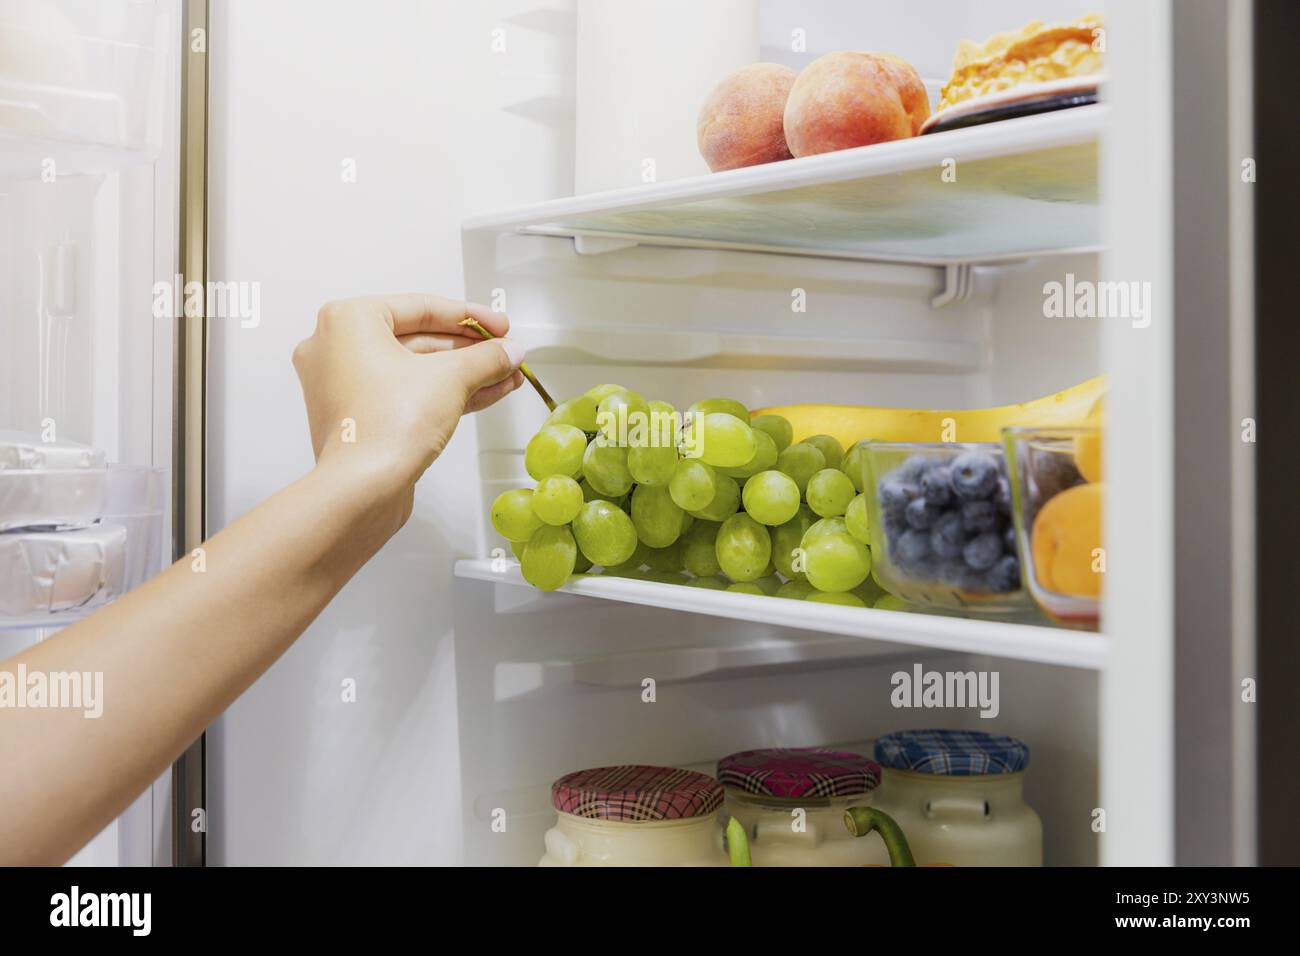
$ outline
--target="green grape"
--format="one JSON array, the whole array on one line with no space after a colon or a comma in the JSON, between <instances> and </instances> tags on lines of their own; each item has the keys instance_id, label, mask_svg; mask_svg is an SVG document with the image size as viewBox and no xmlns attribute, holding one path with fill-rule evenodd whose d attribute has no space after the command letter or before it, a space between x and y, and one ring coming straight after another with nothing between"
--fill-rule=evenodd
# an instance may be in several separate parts
<instances>
[{"instance_id":1,"label":"green grape","mask_svg":"<svg viewBox=\"0 0 1300 956\"><path fill-rule=\"evenodd\" d=\"M647 427L649 407L644 398L637 393L627 389L623 389L606 395L599 403L597 417L597 426L600 437L605 444L628 446L633 432L638 427L643 436Z\"/></svg>"},{"instance_id":2,"label":"green grape","mask_svg":"<svg viewBox=\"0 0 1300 956\"><path fill-rule=\"evenodd\" d=\"M748 423L750 419L748 409L740 402L726 398L710 398L697 401L688 407L688 412L697 415L705 415L713 413L724 413L737 418L743 422Z\"/></svg>"},{"instance_id":3,"label":"green grape","mask_svg":"<svg viewBox=\"0 0 1300 956\"><path fill-rule=\"evenodd\" d=\"M800 509L799 489L792 478L781 472L772 470L757 474L746 482L742 494L745 512L764 525L777 526L790 521Z\"/></svg>"},{"instance_id":4,"label":"green grape","mask_svg":"<svg viewBox=\"0 0 1300 956\"><path fill-rule=\"evenodd\" d=\"M775 595L777 597L798 600L804 599L816 590L806 580L790 580L783 584L777 591Z\"/></svg>"},{"instance_id":5,"label":"green grape","mask_svg":"<svg viewBox=\"0 0 1300 956\"><path fill-rule=\"evenodd\" d=\"M593 490L611 498L623 496L630 490L634 482L627 465L628 449L612 445L602 445L594 439L587 447L582 462L583 476Z\"/></svg>"},{"instance_id":6,"label":"green grape","mask_svg":"<svg viewBox=\"0 0 1300 956\"><path fill-rule=\"evenodd\" d=\"M604 495L592 488L585 476L579 483L581 489L584 497L584 502L589 502L595 500L602 500L607 501L621 508L625 506L628 497L626 494L619 496Z\"/></svg>"},{"instance_id":7,"label":"green grape","mask_svg":"<svg viewBox=\"0 0 1300 956\"><path fill-rule=\"evenodd\" d=\"M826 468L813 475L809 480L806 491L808 505L818 515L824 517L843 516L855 495L854 487L848 476L835 468Z\"/></svg>"},{"instance_id":8,"label":"green grape","mask_svg":"<svg viewBox=\"0 0 1300 956\"><path fill-rule=\"evenodd\" d=\"M733 592L749 594L759 596L766 596L764 591L754 582L737 582L728 586L726 590Z\"/></svg>"},{"instance_id":9,"label":"green grape","mask_svg":"<svg viewBox=\"0 0 1300 956\"><path fill-rule=\"evenodd\" d=\"M638 539L635 544L633 552L629 558L620 564L611 566L605 565L606 571L624 575L629 574L638 570L647 563L650 549Z\"/></svg>"},{"instance_id":10,"label":"green grape","mask_svg":"<svg viewBox=\"0 0 1300 956\"><path fill-rule=\"evenodd\" d=\"M715 467L733 467L745 464L754 456L757 447L754 432L746 422L726 413L710 413L703 416L700 437L700 459L705 463Z\"/></svg>"},{"instance_id":11,"label":"green grape","mask_svg":"<svg viewBox=\"0 0 1300 956\"><path fill-rule=\"evenodd\" d=\"M831 436L822 434L803 439L803 443L812 445L822 452L826 462L825 467L838 469L844 457L844 449L838 440Z\"/></svg>"},{"instance_id":12,"label":"green grape","mask_svg":"<svg viewBox=\"0 0 1300 956\"><path fill-rule=\"evenodd\" d=\"M535 488L532 499L532 507L535 514L546 524L558 526L570 523L578 513L584 503L581 487L572 477L553 475L542 479Z\"/></svg>"},{"instance_id":13,"label":"green grape","mask_svg":"<svg viewBox=\"0 0 1300 956\"><path fill-rule=\"evenodd\" d=\"M678 460L669 483L669 492L674 502L686 511L697 511L706 507L713 500L716 488L715 472L712 468L697 459L686 459Z\"/></svg>"},{"instance_id":14,"label":"green grape","mask_svg":"<svg viewBox=\"0 0 1300 956\"><path fill-rule=\"evenodd\" d=\"M912 611L916 608L911 604L891 594L886 594L875 602L873 606L875 609L895 611Z\"/></svg>"},{"instance_id":15,"label":"green grape","mask_svg":"<svg viewBox=\"0 0 1300 956\"><path fill-rule=\"evenodd\" d=\"M510 541L511 550L516 560L521 560L527 541Z\"/></svg>"},{"instance_id":16,"label":"green grape","mask_svg":"<svg viewBox=\"0 0 1300 956\"><path fill-rule=\"evenodd\" d=\"M683 537L681 559L685 570L698 577L716 575L721 569L716 556L716 537L721 522L698 520Z\"/></svg>"},{"instance_id":17,"label":"green grape","mask_svg":"<svg viewBox=\"0 0 1300 956\"><path fill-rule=\"evenodd\" d=\"M790 422L782 416L774 415L761 415L750 419L751 427L767 433L773 440L778 453L791 445L793 440L793 428Z\"/></svg>"},{"instance_id":18,"label":"green grape","mask_svg":"<svg viewBox=\"0 0 1300 956\"><path fill-rule=\"evenodd\" d=\"M648 403L649 413L649 445L677 449L681 438L681 422L680 417L672 405L661 400L653 400Z\"/></svg>"},{"instance_id":19,"label":"green grape","mask_svg":"<svg viewBox=\"0 0 1300 956\"><path fill-rule=\"evenodd\" d=\"M876 601L887 593L875 580L874 576L870 575L857 587L850 592L857 596L869 607L874 605Z\"/></svg>"},{"instance_id":20,"label":"green grape","mask_svg":"<svg viewBox=\"0 0 1300 956\"><path fill-rule=\"evenodd\" d=\"M628 449L627 460L627 467L635 482L639 484L660 486L668 485L675 472L679 459L675 446L661 447L650 447L636 446Z\"/></svg>"},{"instance_id":21,"label":"green grape","mask_svg":"<svg viewBox=\"0 0 1300 956\"><path fill-rule=\"evenodd\" d=\"M847 533L826 533L805 546L805 562L808 581L817 589L830 592L848 592L864 582L871 569L871 556L865 545Z\"/></svg>"},{"instance_id":22,"label":"green grape","mask_svg":"<svg viewBox=\"0 0 1300 956\"><path fill-rule=\"evenodd\" d=\"M596 432L597 401L587 395L580 395L559 403L546 420L546 425L564 424L574 426L586 433Z\"/></svg>"},{"instance_id":23,"label":"green grape","mask_svg":"<svg viewBox=\"0 0 1300 956\"><path fill-rule=\"evenodd\" d=\"M867 451L869 440L863 440L854 444L845 455L840 465L840 470L846 474L852 482L856 491L860 493L865 490L865 467Z\"/></svg>"},{"instance_id":24,"label":"green grape","mask_svg":"<svg viewBox=\"0 0 1300 956\"><path fill-rule=\"evenodd\" d=\"M725 580L717 576L701 576L685 580L686 586L704 589L719 590L726 590L729 585Z\"/></svg>"},{"instance_id":25,"label":"green grape","mask_svg":"<svg viewBox=\"0 0 1300 956\"><path fill-rule=\"evenodd\" d=\"M771 596L775 595L783 583L777 575L773 574L768 574L758 578L752 583L758 586L764 594Z\"/></svg>"},{"instance_id":26,"label":"green grape","mask_svg":"<svg viewBox=\"0 0 1300 956\"><path fill-rule=\"evenodd\" d=\"M806 577L803 571L796 571L792 566L795 550L801 547L805 532L817 519L806 506L801 505L794 517L785 523L772 529L773 558L776 568L783 577L794 580L802 580Z\"/></svg>"},{"instance_id":27,"label":"green grape","mask_svg":"<svg viewBox=\"0 0 1300 956\"><path fill-rule=\"evenodd\" d=\"M572 522L572 529L578 545L584 555L595 564L605 568L611 568L622 564L634 556L638 543L635 529L629 516L619 508L607 501L598 500L584 504Z\"/></svg>"},{"instance_id":28,"label":"green grape","mask_svg":"<svg viewBox=\"0 0 1300 956\"><path fill-rule=\"evenodd\" d=\"M846 606L860 608L866 608L867 604L855 594L848 592L834 592L814 591L804 599L812 602Z\"/></svg>"},{"instance_id":29,"label":"green grape","mask_svg":"<svg viewBox=\"0 0 1300 956\"><path fill-rule=\"evenodd\" d=\"M491 522L496 531L511 542L525 542L544 524L535 513L532 506L533 490L520 488L506 491L497 496L492 505L490 514Z\"/></svg>"},{"instance_id":30,"label":"green grape","mask_svg":"<svg viewBox=\"0 0 1300 956\"><path fill-rule=\"evenodd\" d=\"M718 531L716 541L716 554L723 572L734 581L751 581L763 575L771 556L771 538L766 527L760 524L746 514L738 513L726 519Z\"/></svg>"},{"instance_id":31,"label":"green grape","mask_svg":"<svg viewBox=\"0 0 1300 956\"><path fill-rule=\"evenodd\" d=\"M756 449L754 455L745 465L735 468L724 468L718 469L723 473L738 479L746 479L775 466L779 453L771 436L757 429L751 429L755 441Z\"/></svg>"},{"instance_id":32,"label":"green grape","mask_svg":"<svg viewBox=\"0 0 1300 956\"><path fill-rule=\"evenodd\" d=\"M849 504L844 514L846 531L865 544L870 544L870 531L866 497L866 494L858 494Z\"/></svg>"},{"instance_id":33,"label":"green grape","mask_svg":"<svg viewBox=\"0 0 1300 956\"><path fill-rule=\"evenodd\" d=\"M553 590L564 584L573 572L576 564L577 548L574 537L567 527L545 526L536 531L525 547L521 563L522 574L526 581L543 591Z\"/></svg>"},{"instance_id":34,"label":"green grape","mask_svg":"<svg viewBox=\"0 0 1300 956\"><path fill-rule=\"evenodd\" d=\"M652 568L644 571L635 572L632 576L645 580L653 581L658 583L675 584L683 584L687 583L687 579L679 573L667 571L660 571Z\"/></svg>"},{"instance_id":35,"label":"green grape","mask_svg":"<svg viewBox=\"0 0 1300 956\"><path fill-rule=\"evenodd\" d=\"M805 493L809 479L819 471L826 467L825 456L817 447L806 443L792 444L778 455L777 469L793 478L801 495Z\"/></svg>"},{"instance_id":36,"label":"green grape","mask_svg":"<svg viewBox=\"0 0 1300 956\"><path fill-rule=\"evenodd\" d=\"M672 544L663 548L650 548L647 563L651 570L663 572L675 572L679 573L683 570L682 547L682 541L679 539Z\"/></svg>"},{"instance_id":37,"label":"green grape","mask_svg":"<svg viewBox=\"0 0 1300 956\"><path fill-rule=\"evenodd\" d=\"M576 557L574 571L575 574L582 574L587 572L593 567L593 562L586 557L579 548Z\"/></svg>"},{"instance_id":38,"label":"green grape","mask_svg":"<svg viewBox=\"0 0 1300 956\"><path fill-rule=\"evenodd\" d=\"M583 457L587 444L586 436L582 430L573 425L544 425L528 442L525 452L525 466L529 475L538 481L551 475L577 476L583 464Z\"/></svg>"},{"instance_id":39,"label":"green grape","mask_svg":"<svg viewBox=\"0 0 1300 956\"><path fill-rule=\"evenodd\" d=\"M805 532L801 545L805 549L822 535L840 533L847 534L847 522L842 518L837 516L815 520Z\"/></svg>"},{"instance_id":40,"label":"green grape","mask_svg":"<svg viewBox=\"0 0 1300 956\"><path fill-rule=\"evenodd\" d=\"M585 397L591 398L598 405L605 397L616 392L627 391L623 386L615 384L604 384L593 387L584 393Z\"/></svg>"},{"instance_id":41,"label":"green grape","mask_svg":"<svg viewBox=\"0 0 1300 956\"><path fill-rule=\"evenodd\" d=\"M713 521L722 521L738 511L740 504L741 493L740 488L735 480L725 475L715 474L715 493L713 498L706 507L691 512L694 517Z\"/></svg>"},{"instance_id":42,"label":"green grape","mask_svg":"<svg viewBox=\"0 0 1300 956\"><path fill-rule=\"evenodd\" d=\"M682 521L682 511L672 500L666 488L639 484L633 492L631 514L639 539L651 548L661 548L672 544L681 535Z\"/></svg>"},{"instance_id":43,"label":"green grape","mask_svg":"<svg viewBox=\"0 0 1300 956\"><path fill-rule=\"evenodd\" d=\"M682 513L682 522L681 524L680 535L685 535L693 525L696 520L694 516L683 510Z\"/></svg>"}]
</instances>

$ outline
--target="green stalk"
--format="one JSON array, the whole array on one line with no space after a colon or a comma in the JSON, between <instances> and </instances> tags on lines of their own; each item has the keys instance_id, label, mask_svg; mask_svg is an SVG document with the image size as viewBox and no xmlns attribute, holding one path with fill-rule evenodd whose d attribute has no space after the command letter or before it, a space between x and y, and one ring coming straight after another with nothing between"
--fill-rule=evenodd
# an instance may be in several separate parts
<instances>
[{"instance_id":1,"label":"green stalk","mask_svg":"<svg viewBox=\"0 0 1300 956\"><path fill-rule=\"evenodd\" d=\"M520 364L519 369L546 404L549 410L554 411L556 407L556 403L525 362ZM476 332L485 339L493 339L498 337L476 320L467 316L459 324Z\"/></svg>"},{"instance_id":2,"label":"green stalk","mask_svg":"<svg viewBox=\"0 0 1300 956\"><path fill-rule=\"evenodd\" d=\"M846 827L853 836L860 837L874 831L879 833L888 851L891 867L912 867L916 865L906 838L902 830L890 816L877 809L869 807L852 807L845 811L844 820Z\"/></svg>"},{"instance_id":3,"label":"green stalk","mask_svg":"<svg viewBox=\"0 0 1300 956\"><path fill-rule=\"evenodd\" d=\"M731 866L736 867L748 867L752 866L747 837L743 826L737 818L731 816L726 829L726 840Z\"/></svg>"}]
</instances>

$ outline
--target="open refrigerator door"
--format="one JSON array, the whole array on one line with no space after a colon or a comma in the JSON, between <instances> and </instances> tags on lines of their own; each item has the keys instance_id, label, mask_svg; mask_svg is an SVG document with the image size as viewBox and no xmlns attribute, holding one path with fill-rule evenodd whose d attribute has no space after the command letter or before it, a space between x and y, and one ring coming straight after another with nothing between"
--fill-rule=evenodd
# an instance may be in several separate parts
<instances>
[{"instance_id":1,"label":"open refrigerator door","mask_svg":"<svg viewBox=\"0 0 1300 956\"><path fill-rule=\"evenodd\" d=\"M0 7L0 560L0 657L9 655L92 612L149 578L173 558L169 506L172 451L172 303L169 290L176 263L178 5L169 0L57 1L4 0ZM71 862L91 864L148 864L167 855L157 841L168 836L166 782L141 797ZM90 674L80 691L88 714L103 707Z\"/></svg>"}]
</instances>

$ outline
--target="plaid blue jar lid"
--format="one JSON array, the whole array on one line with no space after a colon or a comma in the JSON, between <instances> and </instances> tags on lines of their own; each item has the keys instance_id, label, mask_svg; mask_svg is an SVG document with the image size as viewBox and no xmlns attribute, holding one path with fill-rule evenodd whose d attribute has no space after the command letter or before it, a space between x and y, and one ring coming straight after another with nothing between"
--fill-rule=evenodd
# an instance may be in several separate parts
<instances>
[{"instance_id":1,"label":"plaid blue jar lid","mask_svg":"<svg viewBox=\"0 0 1300 956\"><path fill-rule=\"evenodd\" d=\"M557 779L552 786L552 802L556 810L581 817L619 822L644 822L694 818L708 815L718 810L723 802L723 790L719 783L707 775L683 769L643 765L626 765L588 769L574 772Z\"/></svg>"},{"instance_id":2,"label":"plaid blue jar lid","mask_svg":"<svg viewBox=\"0 0 1300 956\"><path fill-rule=\"evenodd\" d=\"M898 731L877 738L874 750L876 760L886 768L941 775L960 776L1012 773L1026 769L1029 762L1029 747L1016 738L973 731L930 729Z\"/></svg>"},{"instance_id":3,"label":"plaid blue jar lid","mask_svg":"<svg viewBox=\"0 0 1300 956\"><path fill-rule=\"evenodd\" d=\"M822 748L770 748L738 752L723 758L718 764L718 778L722 784L754 795L787 798L853 796L864 794L874 789L880 783L881 767L874 761L859 754Z\"/></svg>"}]
</instances>

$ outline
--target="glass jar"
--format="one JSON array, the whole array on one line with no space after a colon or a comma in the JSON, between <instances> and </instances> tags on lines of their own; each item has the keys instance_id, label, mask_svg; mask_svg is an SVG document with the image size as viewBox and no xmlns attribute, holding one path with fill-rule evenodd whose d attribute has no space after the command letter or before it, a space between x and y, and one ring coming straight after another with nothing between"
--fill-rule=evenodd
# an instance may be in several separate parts
<instances>
[{"instance_id":1,"label":"glass jar","mask_svg":"<svg viewBox=\"0 0 1300 956\"><path fill-rule=\"evenodd\" d=\"M725 788L726 812L745 826L753 866L855 866L878 862L882 854L877 841L855 840L844 824L844 812L851 806L864 804L880 781L881 766L860 754L820 748L776 748L739 752L723 758L718 765L718 778Z\"/></svg>"},{"instance_id":2,"label":"glass jar","mask_svg":"<svg viewBox=\"0 0 1300 956\"><path fill-rule=\"evenodd\" d=\"M697 772L673 768L637 765L585 769L563 776L552 785L552 801L558 815L557 824L546 832L544 840L546 852L538 865L545 866L729 866L719 818L724 796L718 781Z\"/></svg>"},{"instance_id":3,"label":"glass jar","mask_svg":"<svg viewBox=\"0 0 1300 956\"><path fill-rule=\"evenodd\" d=\"M971 731L923 730L897 732L877 739L874 754L883 767L883 780L871 805L891 816L905 833L917 865L945 864L977 866L1042 866L1042 825L1037 813L1023 801L1023 783L1029 757L1028 746L1014 738Z\"/></svg>"}]
</instances>

